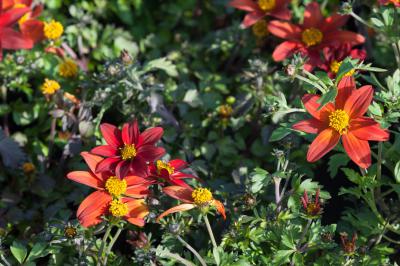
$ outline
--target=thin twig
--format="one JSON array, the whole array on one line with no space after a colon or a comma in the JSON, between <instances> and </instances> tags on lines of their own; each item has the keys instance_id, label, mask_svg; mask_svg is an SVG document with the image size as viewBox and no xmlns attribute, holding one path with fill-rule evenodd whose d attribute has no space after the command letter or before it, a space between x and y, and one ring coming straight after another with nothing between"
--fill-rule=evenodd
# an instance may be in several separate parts
<instances>
[{"instance_id":1,"label":"thin twig","mask_svg":"<svg viewBox=\"0 0 400 266\"><path fill-rule=\"evenodd\" d=\"M217 249L218 246L217 245L212 229L209 222L208 218L206 214L203 215L206 226L212 243L214 248Z\"/></svg>"},{"instance_id":2,"label":"thin twig","mask_svg":"<svg viewBox=\"0 0 400 266\"><path fill-rule=\"evenodd\" d=\"M207 265L204 260L198 252L189 244L178 235L177 238L185 247L191 251L200 262L201 265L203 266L207 266Z\"/></svg>"},{"instance_id":3,"label":"thin twig","mask_svg":"<svg viewBox=\"0 0 400 266\"><path fill-rule=\"evenodd\" d=\"M196 266L195 264L183 258L179 255L175 253L173 253L167 250L165 250L162 255L165 255L162 257L166 257L174 259L179 262L186 266Z\"/></svg>"}]
</instances>

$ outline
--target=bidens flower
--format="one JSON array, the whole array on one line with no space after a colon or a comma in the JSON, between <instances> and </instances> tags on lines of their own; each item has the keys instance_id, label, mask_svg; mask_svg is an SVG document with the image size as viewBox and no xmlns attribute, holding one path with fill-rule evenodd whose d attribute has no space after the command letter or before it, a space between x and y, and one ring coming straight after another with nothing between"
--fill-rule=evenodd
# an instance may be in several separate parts
<instances>
[{"instance_id":1,"label":"bidens flower","mask_svg":"<svg viewBox=\"0 0 400 266\"><path fill-rule=\"evenodd\" d=\"M139 132L137 121L134 122L124 124L122 131L110 124L104 123L100 127L101 132L107 144L93 148L91 152L98 155L106 157L97 165L96 170L97 173L105 171L115 172L117 177L122 178L128 174L128 173L143 177L148 176L147 163L154 161L161 157L165 152L164 148L156 147L155 143L161 139L164 130L160 127L156 127L146 130L142 133Z\"/></svg>"},{"instance_id":2,"label":"bidens flower","mask_svg":"<svg viewBox=\"0 0 400 266\"><path fill-rule=\"evenodd\" d=\"M341 138L345 150L351 159L361 168L368 168L371 164L371 151L368 141L387 141L389 138L389 133L380 126L374 119L364 116L373 98L373 88L369 85L356 89L355 82L352 77L344 77L340 82L338 86L338 92L335 103L329 103L320 109L320 105L317 101L321 98L319 95L306 94L302 99L304 105L306 109L314 118L299 122L292 126L293 129L308 133L319 134L310 145L307 155L308 162L315 162L335 147Z\"/></svg>"},{"instance_id":3,"label":"bidens flower","mask_svg":"<svg viewBox=\"0 0 400 266\"><path fill-rule=\"evenodd\" d=\"M230 7L231 6L238 9L243 10L248 12L243 21L242 26L246 28L251 26L257 22L261 20L266 16L271 16L280 19L287 20L291 19L291 14L287 6L290 0L260 0L256 1L252 0L234 0L229 3Z\"/></svg>"},{"instance_id":4,"label":"bidens flower","mask_svg":"<svg viewBox=\"0 0 400 266\"><path fill-rule=\"evenodd\" d=\"M322 213L322 210L320 202L319 197L320 190L318 189L316 192L314 202L310 201L306 190L304 190L304 193L301 199L305 214L310 218L314 218L318 216Z\"/></svg>"},{"instance_id":5,"label":"bidens flower","mask_svg":"<svg viewBox=\"0 0 400 266\"><path fill-rule=\"evenodd\" d=\"M73 60L69 58L66 58L59 64L58 69L59 75L65 78L70 78L74 77L78 74L79 68L76 62Z\"/></svg>"},{"instance_id":6,"label":"bidens flower","mask_svg":"<svg viewBox=\"0 0 400 266\"><path fill-rule=\"evenodd\" d=\"M185 211L195 208L199 208L203 210L207 210L207 208L211 206L215 207L218 212L226 219L225 210L224 205L219 201L213 198L212 194L209 189L203 188L198 188L194 189L186 187L175 186L171 186L163 188L163 192L169 196L185 203L171 208L161 214L157 219L158 221L167 215L178 212Z\"/></svg>"},{"instance_id":7,"label":"bidens flower","mask_svg":"<svg viewBox=\"0 0 400 266\"><path fill-rule=\"evenodd\" d=\"M379 0L380 5L387 5L392 4L396 7L400 7L400 0Z\"/></svg>"},{"instance_id":8,"label":"bidens flower","mask_svg":"<svg viewBox=\"0 0 400 266\"><path fill-rule=\"evenodd\" d=\"M44 95L52 95L58 91L61 87L59 83L57 81L53 80L45 79L45 81L41 87L41 90Z\"/></svg>"},{"instance_id":9,"label":"bidens flower","mask_svg":"<svg viewBox=\"0 0 400 266\"><path fill-rule=\"evenodd\" d=\"M340 45L344 43L355 45L363 43L365 39L362 35L352 32L339 29L346 23L348 17L337 14L324 18L322 14L318 3L312 2L306 6L303 24L297 25L287 22L273 20L268 25L268 29L270 33L278 37L286 40L275 48L272 56L275 61L282 61L295 53L299 53L309 58L304 67L310 72L315 66L321 65L320 53L323 48L331 46Z\"/></svg>"},{"instance_id":10,"label":"bidens flower","mask_svg":"<svg viewBox=\"0 0 400 266\"><path fill-rule=\"evenodd\" d=\"M44 35L47 39L54 40L60 38L63 33L64 29L62 24L60 22L53 20L49 22L45 22L44 27Z\"/></svg>"}]
</instances>

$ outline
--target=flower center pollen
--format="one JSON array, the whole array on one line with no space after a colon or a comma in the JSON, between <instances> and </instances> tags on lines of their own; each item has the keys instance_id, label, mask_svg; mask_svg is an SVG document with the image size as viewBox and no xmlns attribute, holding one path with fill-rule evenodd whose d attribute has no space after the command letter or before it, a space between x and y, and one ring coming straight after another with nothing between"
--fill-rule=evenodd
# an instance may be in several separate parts
<instances>
[{"instance_id":1,"label":"flower center pollen","mask_svg":"<svg viewBox=\"0 0 400 266\"><path fill-rule=\"evenodd\" d=\"M170 163L163 162L162 160L157 160L156 165L158 174L162 174L161 173L162 170L166 170L167 171L169 175L173 174L175 169L170 164Z\"/></svg>"},{"instance_id":2,"label":"flower center pollen","mask_svg":"<svg viewBox=\"0 0 400 266\"><path fill-rule=\"evenodd\" d=\"M195 204L201 206L207 205L209 202L213 200L212 194L209 189L203 188L196 188L192 193L192 198Z\"/></svg>"},{"instance_id":3,"label":"flower center pollen","mask_svg":"<svg viewBox=\"0 0 400 266\"><path fill-rule=\"evenodd\" d=\"M338 109L334 111L329 115L329 126L337 131L341 135L347 131L347 128L349 124L349 117L347 113L344 110Z\"/></svg>"},{"instance_id":4,"label":"flower center pollen","mask_svg":"<svg viewBox=\"0 0 400 266\"><path fill-rule=\"evenodd\" d=\"M41 87L42 93L46 95L52 95L62 87L60 85L57 81L53 80L45 79L45 81Z\"/></svg>"},{"instance_id":5,"label":"flower center pollen","mask_svg":"<svg viewBox=\"0 0 400 266\"><path fill-rule=\"evenodd\" d=\"M309 47L309 46L313 46L318 44L322 42L323 37L323 33L318 29L312 27L307 29L302 32L302 40L304 44Z\"/></svg>"},{"instance_id":6,"label":"flower center pollen","mask_svg":"<svg viewBox=\"0 0 400 266\"><path fill-rule=\"evenodd\" d=\"M128 207L126 203L124 203L117 199L113 200L112 200L109 207L109 212L110 212L112 216L117 217L125 216L128 212Z\"/></svg>"},{"instance_id":7,"label":"flower center pollen","mask_svg":"<svg viewBox=\"0 0 400 266\"><path fill-rule=\"evenodd\" d=\"M258 21L252 26L252 31L255 36L259 38L262 38L267 36L269 32L268 33L267 26L267 21L263 19Z\"/></svg>"},{"instance_id":8,"label":"flower center pollen","mask_svg":"<svg viewBox=\"0 0 400 266\"><path fill-rule=\"evenodd\" d=\"M122 159L125 160L129 160L135 158L135 157L137 153L136 149L134 144L126 144L120 151Z\"/></svg>"},{"instance_id":9,"label":"flower center pollen","mask_svg":"<svg viewBox=\"0 0 400 266\"><path fill-rule=\"evenodd\" d=\"M127 183L125 179L122 179L122 180L115 176L110 176L112 177L109 177L105 184L105 188L109 194L114 195L112 196L118 197L125 193L127 188Z\"/></svg>"},{"instance_id":10,"label":"flower center pollen","mask_svg":"<svg viewBox=\"0 0 400 266\"><path fill-rule=\"evenodd\" d=\"M73 77L77 75L79 70L77 65L74 60L67 58L59 65L59 75L65 78L69 78Z\"/></svg>"},{"instance_id":11,"label":"flower center pollen","mask_svg":"<svg viewBox=\"0 0 400 266\"><path fill-rule=\"evenodd\" d=\"M330 69L332 73L337 74L339 70L342 63L342 61L339 62L335 60L330 64ZM351 76L355 73L355 69L353 69L349 71L343 76Z\"/></svg>"},{"instance_id":12,"label":"flower center pollen","mask_svg":"<svg viewBox=\"0 0 400 266\"><path fill-rule=\"evenodd\" d=\"M276 0L258 0L258 4L261 10L265 11L266 12L270 11L274 9L276 5Z\"/></svg>"},{"instance_id":13,"label":"flower center pollen","mask_svg":"<svg viewBox=\"0 0 400 266\"><path fill-rule=\"evenodd\" d=\"M63 26L60 22L53 20L52 21L48 23L46 22L44 25L44 30L43 30L45 37L49 39L54 40L58 39L62 35L64 30Z\"/></svg>"}]
</instances>

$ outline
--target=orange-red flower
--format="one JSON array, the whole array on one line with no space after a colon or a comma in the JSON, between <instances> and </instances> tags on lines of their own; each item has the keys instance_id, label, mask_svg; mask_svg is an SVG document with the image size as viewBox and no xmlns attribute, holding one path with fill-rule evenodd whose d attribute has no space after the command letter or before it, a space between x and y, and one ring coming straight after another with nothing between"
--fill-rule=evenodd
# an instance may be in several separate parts
<instances>
[{"instance_id":1,"label":"orange-red flower","mask_svg":"<svg viewBox=\"0 0 400 266\"><path fill-rule=\"evenodd\" d=\"M316 66L321 65L320 52L326 47L340 45L344 43L355 45L363 43L365 39L363 36L353 32L339 29L346 23L348 17L337 14L324 18L322 14L318 3L312 2L306 6L303 24L297 25L287 22L274 20L269 23L268 28L269 32L278 37L286 40L275 48L273 55L274 61L282 61L295 53L300 53L309 58L305 65L305 69L310 71Z\"/></svg>"},{"instance_id":2,"label":"orange-red flower","mask_svg":"<svg viewBox=\"0 0 400 266\"><path fill-rule=\"evenodd\" d=\"M320 189L317 189L314 200L314 202L310 201L308 197L307 191L305 189L303 195L301 198L302 203L304 210L304 211L308 217L312 218L316 217L321 214L322 210L320 201L319 199Z\"/></svg>"},{"instance_id":3,"label":"orange-red flower","mask_svg":"<svg viewBox=\"0 0 400 266\"><path fill-rule=\"evenodd\" d=\"M307 133L319 134L310 145L307 155L308 162L315 162L335 147L341 138L345 150L349 156L356 164L362 168L368 168L371 163L371 153L368 141L387 141L389 138L389 133L380 126L374 119L364 116L373 98L373 88L369 85L356 89L355 82L352 77L344 77L340 82L338 86L338 92L335 103L329 103L320 109L320 105L317 101L320 99L320 95L307 94L301 99L306 109L313 118L296 123L292 128Z\"/></svg>"},{"instance_id":4,"label":"orange-red flower","mask_svg":"<svg viewBox=\"0 0 400 266\"><path fill-rule=\"evenodd\" d=\"M188 168L188 163L183 160L179 159L175 159L168 162L165 162L161 160L157 160L157 161L149 165L149 178L157 180L162 180L162 183L167 183L173 185L190 188L191 187L182 180L183 179L192 178L199 179L195 176L181 171Z\"/></svg>"},{"instance_id":5,"label":"orange-red flower","mask_svg":"<svg viewBox=\"0 0 400 266\"><path fill-rule=\"evenodd\" d=\"M400 7L400 0L379 0L380 5L385 5L392 4L397 7Z\"/></svg>"},{"instance_id":6,"label":"orange-red flower","mask_svg":"<svg viewBox=\"0 0 400 266\"><path fill-rule=\"evenodd\" d=\"M204 188L198 188L194 189L185 187L177 186L170 186L163 188L163 192L169 196L184 202L184 203L177 206L171 208L161 214L157 219L158 221L167 215L174 213L179 212L190 210L197 207L202 209L210 206L214 206L219 213L226 219L225 210L224 205L219 201L213 198L212 193L208 189Z\"/></svg>"},{"instance_id":7,"label":"orange-red flower","mask_svg":"<svg viewBox=\"0 0 400 266\"><path fill-rule=\"evenodd\" d=\"M245 17L242 23L243 27L249 27L266 16L271 16L280 19L287 20L291 20L291 14L287 6L290 0L260 0L256 1L252 0L233 0L228 4L235 8L249 12Z\"/></svg>"},{"instance_id":8,"label":"orange-red flower","mask_svg":"<svg viewBox=\"0 0 400 266\"><path fill-rule=\"evenodd\" d=\"M161 139L164 130L160 127L149 128L142 133L139 132L137 121L132 122L134 123L127 123L123 125L122 131L110 124L105 123L100 126L101 133L107 144L93 148L91 152L98 155L107 157L99 163L96 168L96 172L110 171L115 173L119 178L122 178L128 174L132 174L143 177L148 175L147 167L148 169L147 163L154 161L161 157L165 152L164 148L156 147L155 143Z\"/></svg>"},{"instance_id":9,"label":"orange-red flower","mask_svg":"<svg viewBox=\"0 0 400 266\"><path fill-rule=\"evenodd\" d=\"M127 220L129 222L138 226L143 226L145 223L144 218L149 212L147 207L143 198L149 194L148 186L153 182L137 176L126 176L123 180L113 176L111 172L103 172L99 174L95 173L95 169L97 165L104 158L85 152L81 152L82 156L89 167L90 171L75 171L68 173L67 178L74 181L91 187L97 190L84 199L78 208L77 215L79 222L85 227L89 227L97 224L102 221L102 216L109 215Z\"/></svg>"}]
</instances>

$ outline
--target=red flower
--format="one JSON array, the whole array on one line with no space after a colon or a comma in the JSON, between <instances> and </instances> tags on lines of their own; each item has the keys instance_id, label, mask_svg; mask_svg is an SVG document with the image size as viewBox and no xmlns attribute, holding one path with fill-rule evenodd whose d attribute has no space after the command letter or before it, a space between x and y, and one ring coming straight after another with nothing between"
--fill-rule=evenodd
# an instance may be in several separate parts
<instances>
[{"instance_id":1,"label":"red flower","mask_svg":"<svg viewBox=\"0 0 400 266\"><path fill-rule=\"evenodd\" d=\"M329 103L320 109L320 104L316 102L320 99L320 95L306 94L302 99L305 109L314 117L297 123L291 128L308 133L319 134L310 145L307 155L308 162L315 162L335 147L341 138L345 150L349 156L356 164L362 168L368 168L371 163L371 153L368 141L387 141L389 138L389 133L380 126L374 119L364 116L373 98L373 88L369 85L356 89L355 82L352 77L344 77L340 82L338 86L338 92L335 103Z\"/></svg>"},{"instance_id":2,"label":"red flower","mask_svg":"<svg viewBox=\"0 0 400 266\"><path fill-rule=\"evenodd\" d=\"M324 70L328 73L330 78L334 78L338 71L343 60L348 56L354 59L365 60L366 56L366 51L363 49L352 49L350 44L347 43L342 45L335 48L328 47L323 49L324 63L319 67ZM354 70L346 74L347 75L351 76L354 72Z\"/></svg>"},{"instance_id":3,"label":"red flower","mask_svg":"<svg viewBox=\"0 0 400 266\"><path fill-rule=\"evenodd\" d=\"M269 32L278 37L287 40L275 48L273 55L274 61L282 61L295 53L300 53L309 58L305 65L305 69L310 71L316 66L321 65L320 53L325 47L349 43L355 45L363 43L365 39L363 36L356 33L338 29L346 23L348 16L344 16L336 14L324 19L318 3L313 2L308 4L305 10L303 24L297 25L287 22L274 20L269 23L268 28Z\"/></svg>"},{"instance_id":4,"label":"red flower","mask_svg":"<svg viewBox=\"0 0 400 266\"><path fill-rule=\"evenodd\" d=\"M313 218L321 214L322 210L321 205L319 199L320 189L317 189L315 197L314 202L311 202L308 197L307 192L305 189L303 196L302 195L301 199L305 213L311 218Z\"/></svg>"},{"instance_id":5,"label":"red flower","mask_svg":"<svg viewBox=\"0 0 400 266\"><path fill-rule=\"evenodd\" d=\"M228 4L235 8L249 12L245 17L242 23L243 27L247 28L254 24L260 20L264 17L268 15L280 19L287 20L291 20L291 14L287 6L290 0L260 0L256 1L252 0L233 0Z\"/></svg>"},{"instance_id":6,"label":"red flower","mask_svg":"<svg viewBox=\"0 0 400 266\"><path fill-rule=\"evenodd\" d=\"M400 0L379 0L379 4L381 5L385 5L392 4L396 7L400 7Z\"/></svg>"},{"instance_id":7,"label":"red flower","mask_svg":"<svg viewBox=\"0 0 400 266\"><path fill-rule=\"evenodd\" d=\"M85 152L81 152L82 156L89 167L90 171L75 171L68 173L67 178L74 181L91 187L97 190L84 199L78 208L77 215L78 219L83 226L88 227L95 225L101 222L104 215L111 215L117 217L121 217L133 224L140 226L144 225L144 218L149 212L147 206L142 198L146 197L149 193L148 186L153 183L145 179L137 176L127 176L122 180L112 175L112 172L103 172L99 174L94 173L97 165L104 158Z\"/></svg>"},{"instance_id":8,"label":"red flower","mask_svg":"<svg viewBox=\"0 0 400 266\"><path fill-rule=\"evenodd\" d=\"M168 162L165 162L161 160L157 160L156 162L149 165L149 173L150 171L149 177L157 180L162 179L166 183L173 185L190 188L190 186L181 179L192 178L199 179L195 176L187 173L181 172L181 170L188 168L188 163L183 160L179 159L175 159Z\"/></svg>"},{"instance_id":9,"label":"red flower","mask_svg":"<svg viewBox=\"0 0 400 266\"><path fill-rule=\"evenodd\" d=\"M134 123L127 123L123 125L122 131L110 124L105 123L100 126L101 133L107 144L93 148L91 151L92 153L106 157L96 166L96 172L110 171L115 173L119 178L122 178L128 174L132 174L143 177L148 176L147 167L147 163L154 161L165 153L164 148L154 146L156 142L160 140L164 130L160 127L148 129L142 133L139 132L137 121L132 122Z\"/></svg>"}]
</instances>

